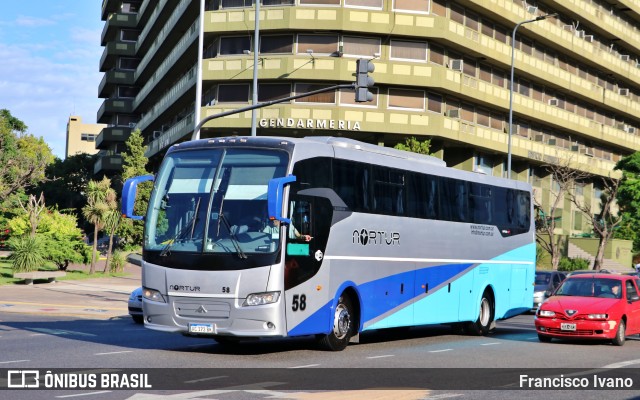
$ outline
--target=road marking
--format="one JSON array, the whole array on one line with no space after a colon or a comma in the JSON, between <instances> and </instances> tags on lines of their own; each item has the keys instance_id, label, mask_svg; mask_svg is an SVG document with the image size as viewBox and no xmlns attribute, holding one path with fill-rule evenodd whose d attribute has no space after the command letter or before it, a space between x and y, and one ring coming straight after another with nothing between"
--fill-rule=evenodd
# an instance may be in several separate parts
<instances>
[{"instance_id":1,"label":"road marking","mask_svg":"<svg viewBox=\"0 0 640 400\"><path fill-rule=\"evenodd\" d=\"M27 328L25 329L30 329L34 331L39 332L43 334L58 335L70 335L83 336L94 337L97 335L82 332L65 330L54 329L40 328Z\"/></svg>"},{"instance_id":2,"label":"road marking","mask_svg":"<svg viewBox=\"0 0 640 400\"><path fill-rule=\"evenodd\" d=\"M431 353L435 353L444 352L451 351L454 349L440 349L442 350L438 350L428 351Z\"/></svg>"},{"instance_id":3,"label":"road marking","mask_svg":"<svg viewBox=\"0 0 640 400\"><path fill-rule=\"evenodd\" d=\"M31 360L14 360L12 361L0 361L0 364L19 363L20 362L28 362Z\"/></svg>"},{"instance_id":4,"label":"road marking","mask_svg":"<svg viewBox=\"0 0 640 400\"><path fill-rule=\"evenodd\" d=\"M367 359L376 359L381 358L392 357L395 355L378 355L380 356L375 356L367 357Z\"/></svg>"},{"instance_id":5,"label":"road marking","mask_svg":"<svg viewBox=\"0 0 640 400\"><path fill-rule=\"evenodd\" d=\"M32 337L37 336L44 336L47 334L43 333L35 333L37 334L33 334L29 335Z\"/></svg>"},{"instance_id":6,"label":"road marking","mask_svg":"<svg viewBox=\"0 0 640 400\"><path fill-rule=\"evenodd\" d=\"M3 304L12 305L28 305L42 307L54 307L69 308L86 309L86 305L80 306L71 305L53 304L40 303L22 302L7 302ZM100 310L113 310L120 311L124 308L120 307L101 307Z\"/></svg>"},{"instance_id":7,"label":"road marking","mask_svg":"<svg viewBox=\"0 0 640 400\"><path fill-rule=\"evenodd\" d=\"M480 344L483 346L498 345L501 343L497 342L489 342L491 343L486 343Z\"/></svg>"},{"instance_id":8,"label":"road marking","mask_svg":"<svg viewBox=\"0 0 640 400\"><path fill-rule=\"evenodd\" d=\"M69 398L74 397L87 396L101 394L109 393L112 391L101 391L97 392L83 393L78 394L68 395L54 396L57 398Z\"/></svg>"},{"instance_id":9,"label":"road marking","mask_svg":"<svg viewBox=\"0 0 640 400\"><path fill-rule=\"evenodd\" d=\"M306 368L318 366L321 364L310 364L308 365L298 366L290 367L287 368L292 369Z\"/></svg>"},{"instance_id":10,"label":"road marking","mask_svg":"<svg viewBox=\"0 0 640 400\"><path fill-rule=\"evenodd\" d=\"M612 364L607 365L602 368L622 368L631 365L636 364L640 364L640 359L635 359L637 360L632 360L620 362Z\"/></svg>"},{"instance_id":11,"label":"road marking","mask_svg":"<svg viewBox=\"0 0 640 400\"><path fill-rule=\"evenodd\" d=\"M228 378L228 376L214 376L216 377L212 377L199 379L187 381L184 381L184 383L189 383L187 384L212 380L226 378Z\"/></svg>"},{"instance_id":12,"label":"road marking","mask_svg":"<svg viewBox=\"0 0 640 400\"><path fill-rule=\"evenodd\" d=\"M108 355L117 354L130 353L134 351L117 351L116 352L112 352L98 353L93 354L95 355Z\"/></svg>"}]
</instances>

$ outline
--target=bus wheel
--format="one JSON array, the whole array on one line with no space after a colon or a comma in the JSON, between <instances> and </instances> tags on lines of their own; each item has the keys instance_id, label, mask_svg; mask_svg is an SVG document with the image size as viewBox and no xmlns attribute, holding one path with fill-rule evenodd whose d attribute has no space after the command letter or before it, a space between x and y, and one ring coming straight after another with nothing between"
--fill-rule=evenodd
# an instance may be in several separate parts
<instances>
[{"instance_id":1,"label":"bus wheel","mask_svg":"<svg viewBox=\"0 0 640 400\"><path fill-rule=\"evenodd\" d=\"M333 318L332 331L327 335L322 336L320 340L321 346L332 351L340 351L346 348L353 333L353 320L354 322L353 309L350 300L347 296L342 295L339 299Z\"/></svg>"},{"instance_id":2,"label":"bus wheel","mask_svg":"<svg viewBox=\"0 0 640 400\"><path fill-rule=\"evenodd\" d=\"M466 328L467 333L478 336L488 334L494 317L493 301L491 296L485 291L483 294L480 304L479 317L475 322L471 322L467 323Z\"/></svg>"}]
</instances>

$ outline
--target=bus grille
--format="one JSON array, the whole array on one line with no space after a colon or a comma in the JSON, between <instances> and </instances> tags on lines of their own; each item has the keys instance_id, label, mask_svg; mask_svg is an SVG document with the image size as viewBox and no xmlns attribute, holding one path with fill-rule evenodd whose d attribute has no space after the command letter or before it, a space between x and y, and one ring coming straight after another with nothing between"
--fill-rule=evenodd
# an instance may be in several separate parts
<instances>
[{"instance_id":1,"label":"bus grille","mask_svg":"<svg viewBox=\"0 0 640 400\"><path fill-rule=\"evenodd\" d=\"M214 319L229 318L230 314L230 305L227 303L203 301L194 301L184 302L180 301L174 303L175 314L180 317L191 317L205 319Z\"/></svg>"}]
</instances>

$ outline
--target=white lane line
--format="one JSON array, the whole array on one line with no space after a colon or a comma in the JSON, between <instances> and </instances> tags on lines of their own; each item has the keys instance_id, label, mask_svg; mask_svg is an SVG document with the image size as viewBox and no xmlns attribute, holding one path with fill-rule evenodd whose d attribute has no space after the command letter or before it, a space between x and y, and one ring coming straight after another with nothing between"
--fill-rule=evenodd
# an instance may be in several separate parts
<instances>
[{"instance_id":1,"label":"white lane line","mask_svg":"<svg viewBox=\"0 0 640 400\"><path fill-rule=\"evenodd\" d=\"M200 347L209 346L212 344L210 343L203 343L199 344L195 344L184 346L187 347Z\"/></svg>"},{"instance_id":2,"label":"white lane line","mask_svg":"<svg viewBox=\"0 0 640 400\"><path fill-rule=\"evenodd\" d=\"M480 344L483 346L499 345L501 343L497 342L489 342L491 343L486 343Z\"/></svg>"},{"instance_id":3,"label":"white lane line","mask_svg":"<svg viewBox=\"0 0 640 400\"><path fill-rule=\"evenodd\" d=\"M438 350L428 351L431 353L435 353L444 352L451 351L454 349L440 349L442 350Z\"/></svg>"},{"instance_id":4,"label":"white lane line","mask_svg":"<svg viewBox=\"0 0 640 400\"><path fill-rule=\"evenodd\" d=\"M229 377L227 376L216 376L214 377L203 378L199 379L187 381L185 381L183 382L189 384L192 383L196 383L206 381L220 379Z\"/></svg>"},{"instance_id":5,"label":"white lane line","mask_svg":"<svg viewBox=\"0 0 640 400\"><path fill-rule=\"evenodd\" d=\"M321 364L311 364L307 365L298 366L290 367L287 368L292 369L306 368L318 366Z\"/></svg>"},{"instance_id":6,"label":"white lane line","mask_svg":"<svg viewBox=\"0 0 640 400\"><path fill-rule=\"evenodd\" d=\"M117 354L130 353L134 351L117 351L116 352L112 352L98 353L93 354L95 355L108 355Z\"/></svg>"},{"instance_id":7,"label":"white lane line","mask_svg":"<svg viewBox=\"0 0 640 400\"><path fill-rule=\"evenodd\" d=\"M97 392L83 393L78 394L68 395L54 396L57 398L69 398L74 397L87 396L101 394L109 393L112 391L101 391Z\"/></svg>"},{"instance_id":8,"label":"white lane line","mask_svg":"<svg viewBox=\"0 0 640 400\"><path fill-rule=\"evenodd\" d=\"M375 356L367 357L367 359L376 359L381 358L392 357L395 355L378 355L380 356Z\"/></svg>"},{"instance_id":9,"label":"white lane line","mask_svg":"<svg viewBox=\"0 0 640 400\"><path fill-rule=\"evenodd\" d=\"M28 362L31 360L13 360L11 361L0 361L0 364L19 363L20 362Z\"/></svg>"},{"instance_id":10,"label":"white lane line","mask_svg":"<svg viewBox=\"0 0 640 400\"><path fill-rule=\"evenodd\" d=\"M47 334L41 333L37 333L29 335L32 337L37 336L44 336Z\"/></svg>"},{"instance_id":11,"label":"white lane line","mask_svg":"<svg viewBox=\"0 0 640 400\"><path fill-rule=\"evenodd\" d=\"M640 359L636 359L634 360L630 360L616 363L607 365L601 368L622 368L631 365L636 364L640 364Z\"/></svg>"}]
</instances>

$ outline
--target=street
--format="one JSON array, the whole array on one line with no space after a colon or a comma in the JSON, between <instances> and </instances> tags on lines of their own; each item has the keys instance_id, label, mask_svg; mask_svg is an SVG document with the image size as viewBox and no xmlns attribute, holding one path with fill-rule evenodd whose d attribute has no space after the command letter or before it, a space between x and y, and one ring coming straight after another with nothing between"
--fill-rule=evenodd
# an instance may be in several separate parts
<instances>
[{"instance_id":1,"label":"street","mask_svg":"<svg viewBox=\"0 0 640 400\"><path fill-rule=\"evenodd\" d=\"M319 350L312 338L305 338L253 341L230 347L221 345L210 339L191 338L148 330L124 316L107 320L89 320L70 317L14 314L0 312L0 368L25 370L34 369L108 369L112 370L160 368L178 371L193 368L206 368L210 379L217 380L214 391L188 391L183 389L172 394L183 393L180 398L218 398L225 399L250 398L301 398L278 392L278 384L258 379L249 387L221 389L230 368L303 370L328 371L335 369L346 372L358 369L369 374L373 371L380 371L379 384L387 371L432 368L434 372L452 368L452 375L460 374L463 381L474 370L483 371L489 368L521 370L554 368L567 374L586 368L595 371L605 368L623 368L636 374L635 391L611 391L604 397L626 399L636 396L640 377L636 369L640 364L640 337L629 337L624 347L616 347L604 342L565 342L539 343L533 327L533 315L525 315L499 322L494 332L489 337L474 337L453 334L447 326L431 326L408 329L394 329L362 334L360 343L351 345L344 351L335 353ZM64 390L12 391L10 398L62 398L66 396L81 395L87 398L157 398L152 396L168 392L146 389L135 391ZM438 396L484 399L488 391L443 390L432 392L416 390L409 398L432 398ZM487 385L492 398L512 398L511 387L496 381L495 386ZM544 396L550 398L571 398L570 391L545 391ZM329 390L336 389L337 382L321 382L324 375L319 373L315 382ZM602 392L585 392L584 398L602 398ZM514 380L512 389L517 389L518 380ZM373 385L371 390L385 386Z\"/></svg>"}]
</instances>

